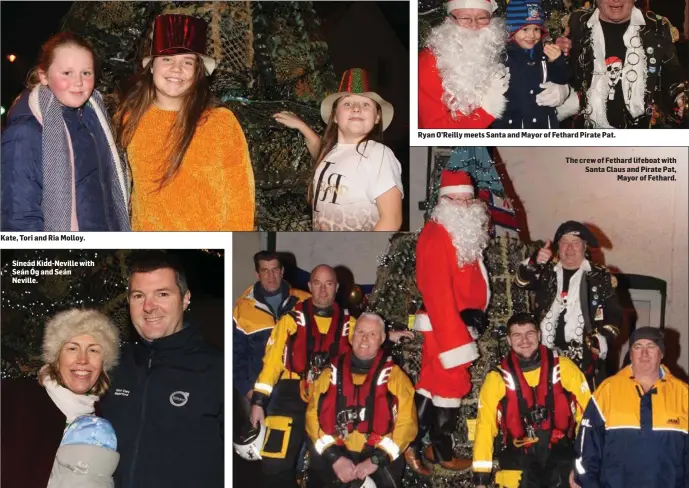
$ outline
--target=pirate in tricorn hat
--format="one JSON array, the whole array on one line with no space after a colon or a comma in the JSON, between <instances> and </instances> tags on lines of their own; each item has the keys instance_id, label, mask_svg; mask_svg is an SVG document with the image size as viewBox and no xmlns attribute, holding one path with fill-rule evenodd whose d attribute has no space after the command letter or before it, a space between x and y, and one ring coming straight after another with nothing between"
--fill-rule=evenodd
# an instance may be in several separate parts
<instances>
[{"instance_id":1,"label":"pirate in tricorn hat","mask_svg":"<svg viewBox=\"0 0 689 488\"><path fill-rule=\"evenodd\" d=\"M551 248L551 240L546 241L545 245L519 266L515 280L518 286L535 292L535 316L540 325L543 343L549 348L557 350L574 361L585 374L592 391L605 377L604 362L619 331L622 315L615 291L617 283L606 267L590 262L587 246L598 248L598 240L581 222L567 221L559 226L552 242L556 245L555 253Z\"/></svg>"}]
</instances>

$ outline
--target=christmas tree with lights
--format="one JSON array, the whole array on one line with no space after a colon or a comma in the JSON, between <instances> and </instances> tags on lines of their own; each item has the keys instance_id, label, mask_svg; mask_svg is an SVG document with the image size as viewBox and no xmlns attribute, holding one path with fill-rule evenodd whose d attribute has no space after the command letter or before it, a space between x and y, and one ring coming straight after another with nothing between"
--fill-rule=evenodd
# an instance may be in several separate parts
<instances>
[{"instance_id":1,"label":"christmas tree with lights","mask_svg":"<svg viewBox=\"0 0 689 488\"><path fill-rule=\"evenodd\" d=\"M528 293L512 285L518 264L533 252L537 243L527 245L516 238L520 210L513 210L509 196L505 194L502 180L505 176L486 148L460 148L436 151L426 208L426 220L437 202L440 176L443 169L461 170L470 174L477 184L480 199L486 202L492 218L491 240L483 256L490 280L491 298L486 312L490 325L477 342L480 356L471 367L473 390L462 400L458 422L454 436L454 450L458 457L472 458L472 435L469 427L477 416L477 401L483 379L509 349L505 339L505 325L511 314L530 310ZM418 232L396 234L391 238L387 251L378 259L378 272L375 287L369 299L369 308L379 313L396 327L404 329L423 302L415 283L415 252ZM446 470L434 464L431 477L420 477L407 468L403 486L423 488L465 488L473 487L471 470L456 472ZM415 340L395 347L394 354L414 383L418 379L420 365L422 337L418 333Z\"/></svg>"},{"instance_id":2,"label":"christmas tree with lights","mask_svg":"<svg viewBox=\"0 0 689 488\"><path fill-rule=\"evenodd\" d=\"M94 308L108 315L120 329L121 339L126 340L129 333L129 313L127 303L127 261L130 251L69 250L3 250L2 257L1 280L2 284L1 309L1 369L3 378L13 378L25 376L35 376L42 365L41 351L45 322L58 312L72 308Z\"/></svg>"},{"instance_id":3,"label":"christmas tree with lights","mask_svg":"<svg viewBox=\"0 0 689 488\"><path fill-rule=\"evenodd\" d=\"M63 29L82 35L91 42L102 65L102 74L97 87L105 96L106 104L113 112L145 55L150 52L150 43L153 20L158 14L182 14L203 18L208 24L207 51L218 63L210 80L213 92L233 111L244 131L249 147L256 183L257 230L280 231L311 231L311 212L306 199L312 160L301 134L274 121L271 115L281 111L292 111L318 132L322 131L319 104L326 94L337 90L337 80L332 68L327 45L320 36L320 20L311 2L75 2L65 20Z\"/></svg>"}]
</instances>

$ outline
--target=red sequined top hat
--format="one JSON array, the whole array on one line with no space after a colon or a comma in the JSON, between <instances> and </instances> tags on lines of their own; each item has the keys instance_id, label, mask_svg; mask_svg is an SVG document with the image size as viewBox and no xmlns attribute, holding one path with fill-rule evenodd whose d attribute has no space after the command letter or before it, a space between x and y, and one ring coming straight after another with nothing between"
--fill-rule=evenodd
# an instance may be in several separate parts
<instances>
[{"instance_id":1,"label":"red sequined top hat","mask_svg":"<svg viewBox=\"0 0 689 488\"><path fill-rule=\"evenodd\" d=\"M443 170L441 174L439 193L440 196L456 193L469 193L474 194L474 188L472 184L470 176L465 171L457 171Z\"/></svg>"},{"instance_id":2,"label":"red sequined top hat","mask_svg":"<svg viewBox=\"0 0 689 488\"><path fill-rule=\"evenodd\" d=\"M192 53L198 54L202 60L207 74L211 75L216 66L216 60L206 54L207 26L205 21L200 18L177 14L162 14L155 18L153 26L151 49L150 55L143 58L142 63L145 68L152 58L158 56Z\"/></svg>"},{"instance_id":3,"label":"red sequined top hat","mask_svg":"<svg viewBox=\"0 0 689 488\"><path fill-rule=\"evenodd\" d=\"M387 129L394 115L394 109L392 105L374 92L370 91L369 80L368 74L364 69L358 68L352 68L343 73L337 93L330 94L321 102L321 114L323 121L327 124L331 116L333 103L342 96L354 94L363 96L374 100L381 106L383 130Z\"/></svg>"}]
</instances>

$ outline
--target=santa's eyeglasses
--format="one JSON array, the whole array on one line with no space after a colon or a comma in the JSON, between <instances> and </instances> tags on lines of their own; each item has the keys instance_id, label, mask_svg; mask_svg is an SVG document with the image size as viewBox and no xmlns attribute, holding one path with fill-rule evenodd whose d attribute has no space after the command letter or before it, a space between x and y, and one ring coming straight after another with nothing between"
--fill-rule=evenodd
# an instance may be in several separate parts
<instances>
[{"instance_id":1,"label":"santa's eyeglasses","mask_svg":"<svg viewBox=\"0 0 689 488\"><path fill-rule=\"evenodd\" d=\"M442 195L441 198L451 201L457 204L465 204L469 205L475 202L477 200L476 199L470 196L460 196L446 195Z\"/></svg>"},{"instance_id":2,"label":"santa's eyeglasses","mask_svg":"<svg viewBox=\"0 0 689 488\"><path fill-rule=\"evenodd\" d=\"M489 24L491 19L490 16L483 16L475 18L467 17L458 17L451 13L450 15L460 26L467 27L475 23L476 25L483 26Z\"/></svg>"}]
</instances>

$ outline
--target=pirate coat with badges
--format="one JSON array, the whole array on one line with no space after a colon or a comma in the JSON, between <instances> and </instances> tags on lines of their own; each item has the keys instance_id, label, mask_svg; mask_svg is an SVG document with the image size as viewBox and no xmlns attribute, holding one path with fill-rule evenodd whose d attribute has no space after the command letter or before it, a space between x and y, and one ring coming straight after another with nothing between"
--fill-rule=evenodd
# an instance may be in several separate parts
<instances>
[{"instance_id":1,"label":"pirate coat with badges","mask_svg":"<svg viewBox=\"0 0 689 488\"><path fill-rule=\"evenodd\" d=\"M247 289L238 300L233 311L233 317L236 325L233 329L233 376L234 386L243 396L252 389L262 367L262 362L266 344L275 325L280 317L294 308L297 303L310 297L309 293L290 287L283 281L285 290L283 296L287 296L280 307L276 318L262 295L259 282Z\"/></svg>"},{"instance_id":2,"label":"pirate coat with badges","mask_svg":"<svg viewBox=\"0 0 689 488\"><path fill-rule=\"evenodd\" d=\"M563 271L562 264L554 260L542 265L534 265L535 259L525 261L519 266L515 280L518 286L535 292L535 309L534 314L541 328L542 341L548 348L561 347L556 342L557 328L563 327L562 320L564 320L564 338L567 343L575 341L583 345L587 339L596 338L598 342L593 344L600 352L600 358L605 359L608 348L618 334L622 319L622 314L615 291L616 281L606 267L584 260L579 269L570 280L567 294L563 297Z\"/></svg>"},{"instance_id":3,"label":"pirate coat with badges","mask_svg":"<svg viewBox=\"0 0 689 488\"><path fill-rule=\"evenodd\" d=\"M120 363L111 375L112 381L108 394L99 402L102 417L110 421L117 434L120 462L114 476L116 488L147 488L153 486L180 488L198 486L222 488L224 480L223 438L224 420L224 361L222 352L206 344L194 326L186 325L182 330L170 336L148 342L141 340L123 347Z\"/></svg>"},{"instance_id":4,"label":"pirate coat with badges","mask_svg":"<svg viewBox=\"0 0 689 488\"><path fill-rule=\"evenodd\" d=\"M319 377L314 386L314 393L309 402L306 417L306 430L318 453L322 454L329 449L344 449L358 453L368 447L380 449L394 461L405 449L417 434L417 417L414 402L414 389L408 377L381 349L367 373L351 373L352 352L342 355Z\"/></svg>"},{"instance_id":5,"label":"pirate coat with badges","mask_svg":"<svg viewBox=\"0 0 689 488\"><path fill-rule=\"evenodd\" d=\"M574 424L579 422L591 395L586 379L574 363L565 357L559 357L541 345L539 350L540 367L523 372L520 367L518 357L512 352L503 359L499 367L488 373L480 392L473 456L473 470L479 481L488 484L493 466L494 439L501 433L497 446L501 470L522 470L520 463L531 446L536 446L527 439L540 432L544 442L549 438L548 449L565 439L572 440ZM520 395L524 400L524 404L520 406ZM529 425L523 418L529 415ZM544 409L534 409L535 404ZM526 411L534 411L533 416Z\"/></svg>"},{"instance_id":6,"label":"pirate coat with badges","mask_svg":"<svg viewBox=\"0 0 689 488\"><path fill-rule=\"evenodd\" d=\"M254 388L255 392L269 397L279 379L299 379L316 380L310 373L325 368L329 363L329 358L349 351L351 347L349 340L349 328L353 325L354 319L350 318L348 311L333 303L332 315L328 317L314 315L313 305L310 298L296 305L294 310L283 316L274 327L266 347L263 366Z\"/></svg>"},{"instance_id":7,"label":"pirate coat with badges","mask_svg":"<svg viewBox=\"0 0 689 488\"><path fill-rule=\"evenodd\" d=\"M667 19L649 11L645 13L633 7L630 24L623 37L626 54L619 65L606 65L606 46L598 10L578 10L571 15L570 22L572 45L570 56L574 71L573 88L578 91L581 114L575 121L575 125L599 128L612 128L605 113L611 88L609 71L618 71L626 110L627 126L641 128L650 127L652 116L651 106L656 105L659 113L670 114L674 105L674 98L671 94L672 86L682 80L682 70L673 43L676 39L677 32Z\"/></svg>"}]
</instances>

